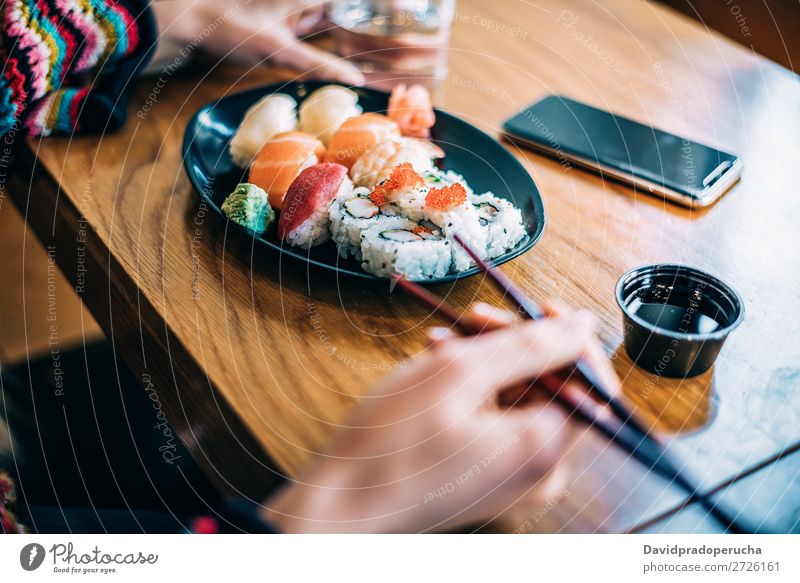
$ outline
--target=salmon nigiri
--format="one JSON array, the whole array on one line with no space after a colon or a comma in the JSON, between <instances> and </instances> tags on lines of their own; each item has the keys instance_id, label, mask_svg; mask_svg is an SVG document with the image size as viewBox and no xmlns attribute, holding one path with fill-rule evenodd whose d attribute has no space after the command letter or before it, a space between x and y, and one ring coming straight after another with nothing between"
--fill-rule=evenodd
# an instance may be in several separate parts
<instances>
[{"instance_id":1,"label":"salmon nigiri","mask_svg":"<svg viewBox=\"0 0 800 583\"><path fill-rule=\"evenodd\" d=\"M285 195L290 185L302 170L319 162L324 154L324 146L317 138L302 132L292 131L278 134L268 141L262 148L257 155L251 166L248 182L259 186L268 193L270 205L274 208L280 209Z\"/></svg>"},{"instance_id":2,"label":"salmon nigiri","mask_svg":"<svg viewBox=\"0 0 800 583\"><path fill-rule=\"evenodd\" d=\"M376 144L386 139L400 138L400 131L398 125L386 116L374 113L367 113L346 120L334 134L331 139L326 157L326 161L340 164L350 169L357 159Z\"/></svg>"}]
</instances>

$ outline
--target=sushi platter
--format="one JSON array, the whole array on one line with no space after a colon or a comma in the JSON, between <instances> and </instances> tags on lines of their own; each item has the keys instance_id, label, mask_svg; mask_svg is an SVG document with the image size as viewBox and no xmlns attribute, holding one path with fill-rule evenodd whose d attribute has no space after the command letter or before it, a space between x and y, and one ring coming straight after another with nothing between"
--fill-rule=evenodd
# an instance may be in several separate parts
<instances>
[{"instance_id":1,"label":"sushi platter","mask_svg":"<svg viewBox=\"0 0 800 583\"><path fill-rule=\"evenodd\" d=\"M478 273L472 259L452 241L457 234L495 265L506 262L529 250L541 237L545 220L542 200L531 177L515 157L495 139L453 115L431 107L429 94L420 86L399 86L390 94L365 88L347 88L323 82L306 81L275 84L231 95L202 107L191 119L184 137L184 162L189 179L201 198L235 228L246 232L267 250L312 266L363 279L380 280L396 274L424 283L442 283Z\"/></svg>"}]
</instances>

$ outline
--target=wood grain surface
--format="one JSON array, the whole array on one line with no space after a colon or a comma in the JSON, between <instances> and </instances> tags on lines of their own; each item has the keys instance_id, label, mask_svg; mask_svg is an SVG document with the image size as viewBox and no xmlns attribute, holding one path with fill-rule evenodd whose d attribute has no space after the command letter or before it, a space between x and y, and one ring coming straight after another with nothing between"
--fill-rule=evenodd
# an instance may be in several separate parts
<instances>
[{"instance_id":1,"label":"wood grain surface","mask_svg":"<svg viewBox=\"0 0 800 583\"><path fill-rule=\"evenodd\" d=\"M700 481L710 486L800 437L800 301L798 286L800 200L795 189L800 129L800 87L796 76L661 6L643 2L537 2L459 2L449 57L450 74L436 92L435 103L495 136L504 118L548 94L557 92L741 155L746 165L742 182L709 210L686 210L537 155L514 149L543 192L548 224L542 241L531 251L502 269L537 301L553 297L596 314L602 338L637 412L654 425ZM132 100L129 123L121 132L100 137L33 141L25 161L34 181L19 180L14 195L42 239L57 244L57 260L73 283L81 260L87 267L82 297L120 353L142 376L156 385L169 420L195 457L220 487L257 496L273 472L293 474L322 449L374 381L424 348L424 329L438 320L387 284L367 286L306 269L255 246L201 205L182 169L181 142L188 119L203 103L241 89L292 77L289 72L266 68L247 70L223 62L209 70L167 74L154 103L147 105L157 78L143 78ZM632 366L621 347L621 317L613 296L614 283L627 268L654 262L681 262L708 269L735 287L746 301L746 320L728 342L713 371L690 381L674 381L651 376ZM618 531L679 501L680 493L643 474L630 460L592 435L582 435L566 457L562 493L539 520L530 509L504 523L503 530ZM464 309L476 300L505 305L488 283L476 277L434 290Z\"/></svg>"},{"instance_id":2,"label":"wood grain surface","mask_svg":"<svg viewBox=\"0 0 800 583\"><path fill-rule=\"evenodd\" d=\"M10 200L0 202L0 247L3 251L0 263L0 362L6 367L39 357L55 349L60 353L102 339L102 332L87 309L82 305L69 282L64 278L55 261L26 224L23 216ZM55 321L50 318L54 313L58 316Z\"/></svg>"}]
</instances>

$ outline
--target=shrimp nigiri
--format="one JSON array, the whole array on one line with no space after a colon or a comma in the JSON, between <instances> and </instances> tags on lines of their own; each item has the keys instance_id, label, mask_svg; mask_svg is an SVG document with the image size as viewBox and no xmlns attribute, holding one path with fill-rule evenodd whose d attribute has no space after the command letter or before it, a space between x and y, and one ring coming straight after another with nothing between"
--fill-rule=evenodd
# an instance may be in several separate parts
<instances>
[{"instance_id":1,"label":"shrimp nigiri","mask_svg":"<svg viewBox=\"0 0 800 583\"><path fill-rule=\"evenodd\" d=\"M393 168L403 163L410 163L417 173L424 173L433 169L432 159L444 157L444 152L436 145L426 140L410 138L400 138L382 141L360 156L351 169L350 174L355 185L370 188L391 175Z\"/></svg>"},{"instance_id":2,"label":"shrimp nigiri","mask_svg":"<svg viewBox=\"0 0 800 583\"><path fill-rule=\"evenodd\" d=\"M396 123L384 115L373 113L367 113L346 120L331 138L327 154L326 161L341 164L350 169L359 157L378 143L385 140L400 137L400 131Z\"/></svg>"},{"instance_id":3,"label":"shrimp nigiri","mask_svg":"<svg viewBox=\"0 0 800 583\"><path fill-rule=\"evenodd\" d=\"M248 181L267 191L272 208L280 209L285 195L291 184L302 170L319 162L324 154L324 146L319 140L312 136L302 132L293 131L279 134L270 139L261 149L252 164Z\"/></svg>"}]
</instances>

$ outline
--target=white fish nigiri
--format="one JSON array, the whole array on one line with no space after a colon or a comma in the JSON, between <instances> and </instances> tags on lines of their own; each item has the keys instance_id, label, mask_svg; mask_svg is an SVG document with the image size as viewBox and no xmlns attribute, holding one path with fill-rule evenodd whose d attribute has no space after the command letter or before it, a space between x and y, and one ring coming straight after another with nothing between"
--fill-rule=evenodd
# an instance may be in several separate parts
<instances>
[{"instance_id":1,"label":"white fish nigiri","mask_svg":"<svg viewBox=\"0 0 800 583\"><path fill-rule=\"evenodd\" d=\"M347 118L358 116L362 113L362 109L358 104L358 96L354 91L338 85L327 85L315 91L304 100L300 107L299 114L299 130L314 135L327 147L333 135Z\"/></svg>"},{"instance_id":2,"label":"white fish nigiri","mask_svg":"<svg viewBox=\"0 0 800 583\"><path fill-rule=\"evenodd\" d=\"M247 110L242 122L237 129L230 143L230 150L233 161L237 166L244 168L248 167L266 142L270 140L274 135L294 130L297 125L297 117L295 112L296 102L292 97L281 93L276 93L267 96L257 102Z\"/></svg>"}]
</instances>

